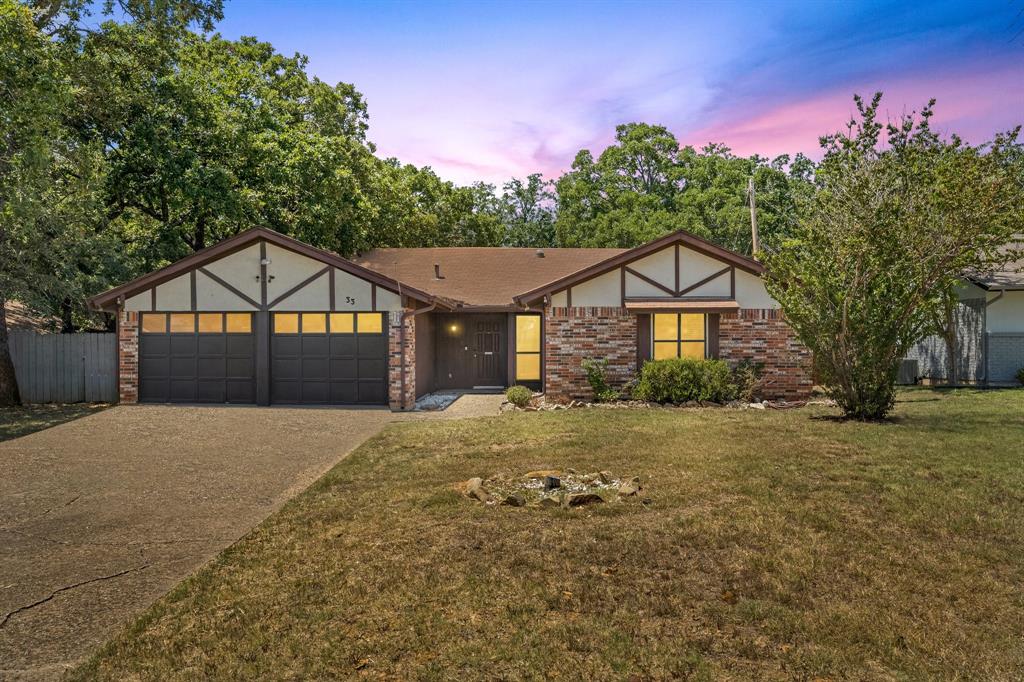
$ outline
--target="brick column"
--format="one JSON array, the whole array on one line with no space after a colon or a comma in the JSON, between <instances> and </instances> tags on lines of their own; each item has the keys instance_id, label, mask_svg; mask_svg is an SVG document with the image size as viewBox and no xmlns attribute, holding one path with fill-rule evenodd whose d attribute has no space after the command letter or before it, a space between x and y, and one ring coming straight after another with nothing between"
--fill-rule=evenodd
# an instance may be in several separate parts
<instances>
[{"instance_id":1,"label":"brick column","mask_svg":"<svg viewBox=\"0 0 1024 682\"><path fill-rule=\"evenodd\" d=\"M138 400L138 357L139 335L139 312L120 310L117 328L118 332L118 376L119 398L121 404L135 404Z\"/></svg>"},{"instance_id":2,"label":"brick column","mask_svg":"<svg viewBox=\"0 0 1024 682\"><path fill-rule=\"evenodd\" d=\"M389 389L389 405L392 410L410 410L414 408L416 395L415 376L415 318L408 314L405 318L404 356L402 352L401 332L403 323L403 311L393 311L388 313L389 331L388 377ZM403 365L405 369L404 382L404 402L403 399L403 384L402 371Z\"/></svg>"}]
</instances>

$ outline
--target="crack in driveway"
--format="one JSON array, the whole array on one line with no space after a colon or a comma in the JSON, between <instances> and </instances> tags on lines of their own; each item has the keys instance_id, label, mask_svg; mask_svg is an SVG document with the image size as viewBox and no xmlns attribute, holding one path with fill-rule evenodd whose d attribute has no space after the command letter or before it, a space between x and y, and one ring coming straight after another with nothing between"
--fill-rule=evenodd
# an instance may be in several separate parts
<instances>
[{"instance_id":1,"label":"crack in driveway","mask_svg":"<svg viewBox=\"0 0 1024 682\"><path fill-rule=\"evenodd\" d=\"M18 608L5 614L0 621L0 629L4 628L12 617L19 614L37 607L50 601L59 594L90 584L113 579L135 572L141 571L151 567L152 564L147 564L123 570L112 574L96 577L72 584L61 587L53 591L46 597L30 604Z\"/></svg>"}]
</instances>

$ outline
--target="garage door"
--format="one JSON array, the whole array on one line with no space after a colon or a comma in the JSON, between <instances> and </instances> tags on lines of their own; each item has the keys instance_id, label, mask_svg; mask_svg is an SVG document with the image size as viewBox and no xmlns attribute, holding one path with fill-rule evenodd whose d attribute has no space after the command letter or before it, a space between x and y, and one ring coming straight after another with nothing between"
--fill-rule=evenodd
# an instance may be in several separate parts
<instances>
[{"instance_id":1,"label":"garage door","mask_svg":"<svg viewBox=\"0 0 1024 682\"><path fill-rule=\"evenodd\" d=\"M255 403L255 349L252 313L142 313L139 346L139 400L143 402L235 403Z\"/></svg>"},{"instance_id":2,"label":"garage door","mask_svg":"<svg viewBox=\"0 0 1024 682\"><path fill-rule=\"evenodd\" d=\"M273 313L271 344L271 401L275 403L294 404L387 404L387 367L388 345L383 313L343 313L305 312L301 313Z\"/></svg>"}]
</instances>

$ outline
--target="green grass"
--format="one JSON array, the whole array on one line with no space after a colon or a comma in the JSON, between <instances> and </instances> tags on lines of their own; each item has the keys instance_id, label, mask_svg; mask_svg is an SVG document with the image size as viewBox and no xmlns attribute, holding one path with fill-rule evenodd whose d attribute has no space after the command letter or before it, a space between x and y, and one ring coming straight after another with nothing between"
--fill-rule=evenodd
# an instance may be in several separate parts
<instances>
[{"instance_id":1,"label":"green grass","mask_svg":"<svg viewBox=\"0 0 1024 682\"><path fill-rule=\"evenodd\" d=\"M108 406L95 404L77 404L55 405L44 404L40 405L0 408L0 442L22 436L91 414Z\"/></svg>"},{"instance_id":2,"label":"green grass","mask_svg":"<svg viewBox=\"0 0 1024 682\"><path fill-rule=\"evenodd\" d=\"M74 674L78 679L318 679L357 676L411 679L814 679L1019 679L1024 665L1024 391L917 391L903 392L892 423L835 422L825 407L786 411L659 410L522 413L487 419L396 424L369 442L206 568L174 589ZM451 484L475 476L564 467L644 476L649 504L626 502L572 510L490 507L467 501Z\"/></svg>"}]
</instances>

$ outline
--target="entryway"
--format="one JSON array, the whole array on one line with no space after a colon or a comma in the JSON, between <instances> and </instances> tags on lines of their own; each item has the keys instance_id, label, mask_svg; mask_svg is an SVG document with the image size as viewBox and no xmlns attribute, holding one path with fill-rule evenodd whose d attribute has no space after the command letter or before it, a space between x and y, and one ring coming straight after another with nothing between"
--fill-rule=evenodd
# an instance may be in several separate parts
<instances>
[{"instance_id":1,"label":"entryway","mask_svg":"<svg viewBox=\"0 0 1024 682\"><path fill-rule=\"evenodd\" d=\"M435 319L436 362L434 381L436 389L503 388L507 385L508 367L508 316L504 314L472 313L457 314L436 314Z\"/></svg>"}]
</instances>

